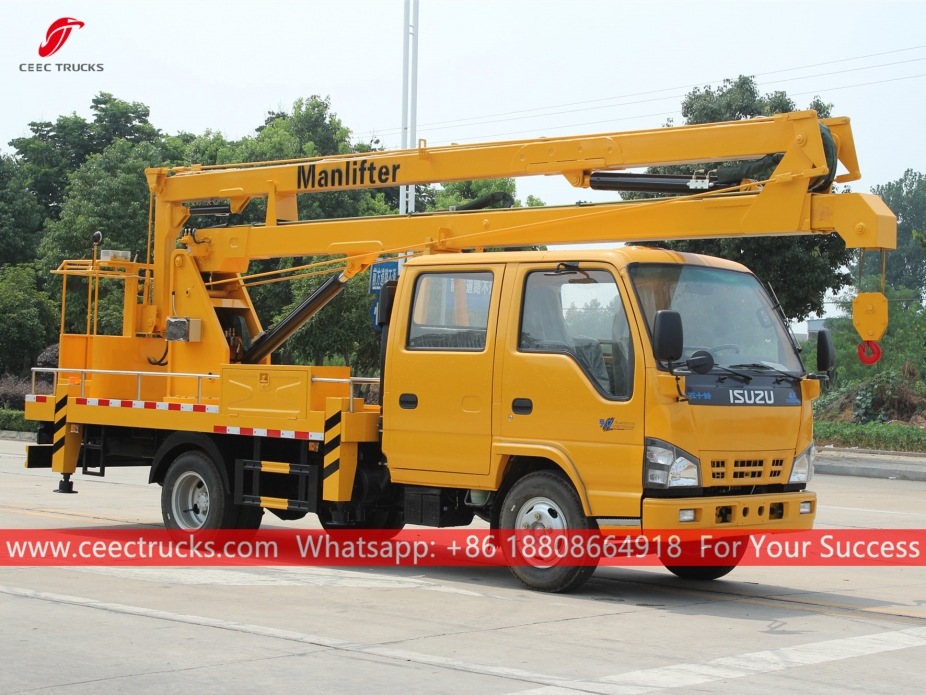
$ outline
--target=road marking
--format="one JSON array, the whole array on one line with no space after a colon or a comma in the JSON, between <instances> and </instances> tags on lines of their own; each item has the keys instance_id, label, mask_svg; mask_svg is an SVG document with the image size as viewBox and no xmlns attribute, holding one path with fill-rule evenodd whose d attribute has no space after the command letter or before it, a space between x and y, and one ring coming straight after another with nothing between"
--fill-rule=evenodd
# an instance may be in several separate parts
<instances>
[{"instance_id":1,"label":"road marking","mask_svg":"<svg viewBox=\"0 0 926 695\"><path fill-rule=\"evenodd\" d=\"M93 599L37 591L0 585L0 593L12 596L69 605L122 614L224 630L313 645L329 649L378 656L392 660L439 667L446 669L528 682L537 685L559 685L576 682L565 678L511 668L474 663L452 658L374 645L353 642L304 633L206 617L174 613L166 611L98 601Z\"/></svg>"},{"instance_id":2,"label":"road marking","mask_svg":"<svg viewBox=\"0 0 926 695\"><path fill-rule=\"evenodd\" d=\"M102 524L114 522L129 524L135 524L154 527L163 526L161 522L145 522L141 520L112 516L101 516L97 514L72 511L65 511L49 509L38 507L21 507L14 505L0 504L0 513L13 513L26 515L59 518L75 518Z\"/></svg>"},{"instance_id":3,"label":"road marking","mask_svg":"<svg viewBox=\"0 0 926 695\"><path fill-rule=\"evenodd\" d=\"M689 688L707 683L841 660L850 659L909 648L926 647L926 628L920 627L831 640L704 661L684 663L628 672L598 679L577 680L522 670L476 663L440 656L231 621L98 601L93 599L43 592L0 585L0 593L12 596L235 632L308 644L335 650L352 652L466 672L528 682L543 687L517 691L519 695L573 695L578 692L593 693L599 695L644 695L662 690L682 687Z\"/></svg>"},{"instance_id":4,"label":"road marking","mask_svg":"<svg viewBox=\"0 0 926 695\"><path fill-rule=\"evenodd\" d=\"M751 653L699 662L676 664L663 667L633 671L603 678L593 682L583 681L572 684L518 691L517 695L573 695L578 692L591 692L606 695L642 695L675 688L690 688L708 683L774 672L793 668L867 656L892 651L926 646L926 628L909 628L904 630L831 640L797 646Z\"/></svg>"},{"instance_id":5,"label":"road marking","mask_svg":"<svg viewBox=\"0 0 926 695\"><path fill-rule=\"evenodd\" d=\"M352 588L419 589L479 597L489 597L489 595L430 582L417 578L394 576L388 574L321 567L290 567L241 569L221 568L180 568L158 567L147 568L95 566L91 567L66 567L58 569L117 577L123 579L169 584L239 586L319 586Z\"/></svg>"},{"instance_id":6,"label":"road marking","mask_svg":"<svg viewBox=\"0 0 926 695\"><path fill-rule=\"evenodd\" d=\"M782 596L768 596L745 594L732 591L725 592L699 589L676 588L657 582L646 582L638 580L628 580L596 575L596 579L617 583L632 584L676 595L723 601L744 603L769 607L784 608L841 617L857 618L863 616L875 619L870 613L877 613L877 620L899 622L909 624L922 625L926 615L919 613L892 610L888 608L881 608L858 606Z\"/></svg>"}]
</instances>

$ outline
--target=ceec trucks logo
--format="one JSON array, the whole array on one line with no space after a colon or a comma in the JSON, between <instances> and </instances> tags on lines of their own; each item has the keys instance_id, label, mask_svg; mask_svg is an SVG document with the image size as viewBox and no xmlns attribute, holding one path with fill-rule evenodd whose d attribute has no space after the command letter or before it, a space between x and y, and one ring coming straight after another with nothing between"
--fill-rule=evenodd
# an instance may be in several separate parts
<instances>
[{"instance_id":1,"label":"ceec trucks logo","mask_svg":"<svg viewBox=\"0 0 926 695\"><path fill-rule=\"evenodd\" d=\"M85 24L77 19L67 17L63 17L56 20L50 25L46 33L45 42L39 46L38 53L41 58L47 58L53 55L62 48L70 35L73 28L82 28Z\"/></svg>"},{"instance_id":2,"label":"ceec trucks logo","mask_svg":"<svg viewBox=\"0 0 926 695\"><path fill-rule=\"evenodd\" d=\"M63 48L74 29L80 29L85 26L85 22L69 17L62 17L51 23L46 32L45 41L38 46L38 55L42 58L48 58L54 55ZM61 63L40 62L36 63L19 63L19 71L32 73L67 72L85 73L90 72L101 72L105 69L102 63Z\"/></svg>"}]
</instances>

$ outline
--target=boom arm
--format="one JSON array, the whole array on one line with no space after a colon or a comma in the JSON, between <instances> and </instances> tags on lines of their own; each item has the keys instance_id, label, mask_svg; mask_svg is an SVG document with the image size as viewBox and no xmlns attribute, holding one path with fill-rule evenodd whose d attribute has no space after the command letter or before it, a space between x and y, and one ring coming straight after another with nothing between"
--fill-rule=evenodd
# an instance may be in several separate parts
<instances>
[{"instance_id":1,"label":"boom arm","mask_svg":"<svg viewBox=\"0 0 926 695\"><path fill-rule=\"evenodd\" d=\"M212 273L214 278L233 278L246 270L250 260L302 255L341 254L347 256L346 278L365 269L379 253L420 249L429 252L449 252L486 247L557 243L839 233L848 247L879 251L896 247L896 217L878 197L867 194L812 193L811 187L829 174L820 123L829 128L846 172L834 179L841 183L861 178L848 118L818 119L814 110L743 121L586 136L429 148L423 140L415 149L335 156L286 162L148 169L149 190L155 195L155 307L138 315L148 318L139 333L161 333L186 280L180 278L185 257L193 261L199 274ZM784 156L763 186L748 182L728 191L654 200L619 202L599 205L446 212L372 218L298 221L297 194L502 177L560 174L576 187L589 187L592 173L660 165L757 159L780 152ZM236 213L256 197L268 198L265 225L211 228L194 239L180 236L190 211L184 204L225 199ZM870 324L887 328L878 308ZM876 340L882 337L871 332L862 339Z\"/></svg>"}]
</instances>

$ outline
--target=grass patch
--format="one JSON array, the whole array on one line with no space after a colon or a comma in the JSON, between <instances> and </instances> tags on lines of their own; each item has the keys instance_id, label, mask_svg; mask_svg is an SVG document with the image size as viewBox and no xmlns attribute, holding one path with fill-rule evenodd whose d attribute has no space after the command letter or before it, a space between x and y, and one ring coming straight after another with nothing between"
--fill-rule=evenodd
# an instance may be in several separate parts
<instances>
[{"instance_id":1,"label":"grass patch","mask_svg":"<svg viewBox=\"0 0 926 695\"><path fill-rule=\"evenodd\" d=\"M926 431L914 426L870 422L865 424L839 423L816 421L814 425L814 438L817 446L821 447L830 444L839 447L870 449L894 451L926 452Z\"/></svg>"},{"instance_id":2,"label":"grass patch","mask_svg":"<svg viewBox=\"0 0 926 695\"><path fill-rule=\"evenodd\" d=\"M33 432L37 431L39 422L25 420L23 411L4 409L0 409L0 430L5 430L23 432Z\"/></svg>"}]
</instances>

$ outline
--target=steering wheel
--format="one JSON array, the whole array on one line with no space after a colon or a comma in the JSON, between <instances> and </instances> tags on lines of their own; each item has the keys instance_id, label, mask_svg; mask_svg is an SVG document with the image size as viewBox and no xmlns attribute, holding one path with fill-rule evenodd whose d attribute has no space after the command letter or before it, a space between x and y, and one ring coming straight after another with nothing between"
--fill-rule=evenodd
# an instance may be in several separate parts
<instances>
[{"instance_id":1,"label":"steering wheel","mask_svg":"<svg viewBox=\"0 0 926 695\"><path fill-rule=\"evenodd\" d=\"M740 349L738 345L734 344L724 344L709 348L709 352L713 353L716 351L728 350L732 350L734 354L740 354Z\"/></svg>"}]
</instances>

